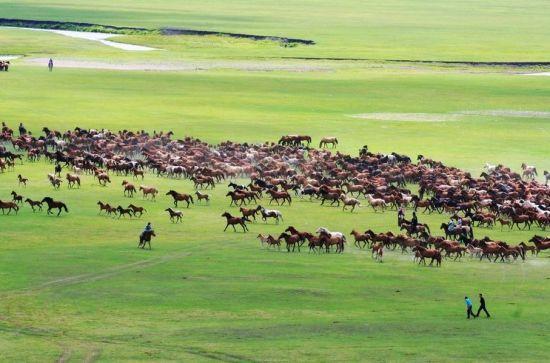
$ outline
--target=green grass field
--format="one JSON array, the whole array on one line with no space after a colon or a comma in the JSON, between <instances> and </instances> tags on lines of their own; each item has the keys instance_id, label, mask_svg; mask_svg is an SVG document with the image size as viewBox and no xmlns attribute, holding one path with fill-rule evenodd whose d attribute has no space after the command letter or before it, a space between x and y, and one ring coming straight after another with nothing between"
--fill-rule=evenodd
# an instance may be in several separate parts
<instances>
[{"instance_id":1,"label":"green grass field","mask_svg":"<svg viewBox=\"0 0 550 363\"><path fill-rule=\"evenodd\" d=\"M0 199L7 200L12 189L34 200L49 195L67 202L70 213L57 218L23 207L18 216L0 216L0 362L167 361L534 361L547 361L547 332L550 328L550 261L548 252L516 263L489 263L465 258L459 262L444 261L442 268L427 268L415 265L410 254L389 251L380 264L350 244L343 255L278 252L260 248L257 233L277 234L289 225L310 231L322 226L348 233L354 228L396 232L396 212L376 213L365 207L353 214L305 200L281 207L285 220L280 226L261 222L250 225L250 233L222 232L225 223L220 214L229 209L225 183L215 187L210 205L195 205L185 211L183 224L171 224L164 209L172 204L164 193L170 189L192 192L191 182L146 176L144 183L158 187L162 193L156 202L123 197L120 176L104 189L86 175L81 189L53 191L45 178L54 167L42 161L17 165L15 171L0 173ZM36 135L44 125L54 129L88 128L173 130L178 138L189 135L214 143L228 140L254 142L275 141L283 134L304 133L315 139L335 134L340 140L338 151L354 154L366 143L372 151L424 155L479 174L485 162L502 163L517 171L522 161L548 171L550 77L524 77L517 68L400 64L378 61L289 60L281 57L342 57L495 61L548 61L548 4L541 1L457 2L400 1L288 2L155 1L94 2L60 1L0 1L1 17L85 22L144 27L176 26L197 29L297 37L317 40L317 45L284 48L275 43L216 37L126 36L116 40L165 49L147 53L125 52L93 42L27 30L0 28L0 54L21 54L8 73L0 72L0 119L15 127L21 120ZM45 58L129 64L187 62L224 64L204 71L158 72L55 68L54 73L27 62L30 58ZM115 219L97 215L97 200L124 205L132 202L148 209L143 219ZM464 295L472 296L477 307L477 292L485 293L493 319L465 320ZM544 231L509 230L478 228L475 234L518 243ZM137 250L137 235L150 220L158 234L151 251ZM302 68L308 71L250 71L240 63ZM447 215L419 215L435 231ZM385 120L368 120L350 116L383 112ZM17 173L31 179L27 188L17 187ZM418 121L399 121L413 113Z\"/></svg>"}]
</instances>

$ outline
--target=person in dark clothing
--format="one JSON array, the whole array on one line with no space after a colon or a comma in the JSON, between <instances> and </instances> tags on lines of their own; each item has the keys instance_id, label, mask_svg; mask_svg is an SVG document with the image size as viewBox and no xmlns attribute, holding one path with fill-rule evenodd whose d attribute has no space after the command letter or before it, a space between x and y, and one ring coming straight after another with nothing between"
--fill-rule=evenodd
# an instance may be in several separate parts
<instances>
[{"instance_id":1,"label":"person in dark clothing","mask_svg":"<svg viewBox=\"0 0 550 363\"><path fill-rule=\"evenodd\" d=\"M471 319L469 318L472 317L476 318L476 315L472 312L473 305L470 299L466 296L465 298L465 302L467 307L467 319Z\"/></svg>"},{"instance_id":2,"label":"person in dark clothing","mask_svg":"<svg viewBox=\"0 0 550 363\"><path fill-rule=\"evenodd\" d=\"M402 221L405 217L404 209L401 205L398 211L398 226L400 226Z\"/></svg>"},{"instance_id":3,"label":"person in dark clothing","mask_svg":"<svg viewBox=\"0 0 550 363\"><path fill-rule=\"evenodd\" d=\"M417 231L418 219L416 213L417 212L413 212L412 218L411 221L411 232L415 232Z\"/></svg>"},{"instance_id":4,"label":"person in dark clothing","mask_svg":"<svg viewBox=\"0 0 550 363\"><path fill-rule=\"evenodd\" d=\"M55 166L54 172L60 177L60 176L62 169L61 165L58 162Z\"/></svg>"},{"instance_id":5,"label":"person in dark clothing","mask_svg":"<svg viewBox=\"0 0 550 363\"><path fill-rule=\"evenodd\" d=\"M50 72L53 70L54 63L53 65L53 59L50 58L48 62L48 68Z\"/></svg>"},{"instance_id":6,"label":"person in dark clothing","mask_svg":"<svg viewBox=\"0 0 550 363\"><path fill-rule=\"evenodd\" d=\"M18 127L19 131L20 136L21 136L25 135L27 131L26 130L26 129L22 123L20 123L19 128Z\"/></svg>"},{"instance_id":7,"label":"person in dark clothing","mask_svg":"<svg viewBox=\"0 0 550 363\"><path fill-rule=\"evenodd\" d=\"M485 301L485 300L481 293L479 294L480 304L480 305L476 315L476 317L479 317L481 311L484 311L488 319L489 317L490 319L490 315L486 308Z\"/></svg>"}]
</instances>

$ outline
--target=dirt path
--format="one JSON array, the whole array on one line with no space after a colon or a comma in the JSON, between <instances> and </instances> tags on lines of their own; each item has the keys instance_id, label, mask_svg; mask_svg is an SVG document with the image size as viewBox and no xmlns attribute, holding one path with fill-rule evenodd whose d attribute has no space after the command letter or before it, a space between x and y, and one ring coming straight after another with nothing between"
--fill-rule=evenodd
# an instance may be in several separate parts
<instances>
[{"instance_id":1,"label":"dirt path","mask_svg":"<svg viewBox=\"0 0 550 363\"><path fill-rule=\"evenodd\" d=\"M333 71L333 68L322 66L317 66L300 63L293 64L264 61L197 61L187 62L183 61L179 62L149 63L114 63L98 61L77 60L63 59L55 59L55 68L70 68L93 69L130 71L201 71L217 69L232 69L246 71L254 71L263 72L276 71L299 72L324 72ZM24 60L25 64L34 65L46 66L48 62L48 58L32 58Z\"/></svg>"}]
</instances>

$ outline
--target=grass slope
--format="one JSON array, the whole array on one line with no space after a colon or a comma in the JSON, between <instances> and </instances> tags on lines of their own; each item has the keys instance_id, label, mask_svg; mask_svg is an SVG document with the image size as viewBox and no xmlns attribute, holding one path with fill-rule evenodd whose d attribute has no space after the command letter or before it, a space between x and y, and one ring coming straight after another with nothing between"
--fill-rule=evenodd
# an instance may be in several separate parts
<instances>
[{"instance_id":1,"label":"grass slope","mask_svg":"<svg viewBox=\"0 0 550 363\"><path fill-rule=\"evenodd\" d=\"M550 46L547 41L550 30L547 26L550 14L548 2L540 0L516 1L459 1L455 0L436 3L426 0L372 0L368 1L348 0L333 2L325 0L303 1L255 1L234 0L229 3L220 0L202 1L119 1L115 3L104 0L89 3L76 1L54 0L47 1L25 0L19 1L1 0L2 17L10 18L86 22L110 25L148 27L177 26L185 28L313 39L319 44L314 47L298 47L291 53L302 56L341 57L361 57L379 59L404 58L404 59L538 61L548 60L547 54Z\"/></svg>"},{"instance_id":2,"label":"grass slope","mask_svg":"<svg viewBox=\"0 0 550 363\"><path fill-rule=\"evenodd\" d=\"M70 213L57 218L23 208L18 216L1 216L3 244L0 296L1 359L5 361L24 360L53 360L67 355L78 361L95 354L103 361L172 360L280 361L285 360L346 361L355 360L462 360L541 361L546 356L544 331L549 329L547 300L550 271L547 252L524 263L496 264L465 259L461 262L446 262L441 269L417 267L409 254L388 253L383 264L376 263L365 253L350 246L344 255L313 255L306 252L291 254L261 249L254 237L259 233L279 233L287 224L311 230L321 225L348 233L353 228L395 231L396 212L374 213L366 207L353 214L307 201L295 201L292 207L280 207L286 221L280 226L252 223L250 234L222 232L223 220L220 215L225 209L237 214L237 208L229 208L223 184L213 192L211 205L196 205L186 210L183 224L171 224L163 211L172 201L162 194L156 203L123 197L119 176L106 189L86 176L81 189L53 191L44 178L52 167L39 162L16 167L16 171L0 175L0 197L5 200L12 189L35 199L48 195L67 202ZM148 214L140 220L117 220L97 215L97 199L125 205L131 202L148 208ZM464 316L463 295L473 295L479 291L485 292L493 320L467 321ZM158 235L150 252L136 249L136 236L147 221L152 221ZM192 191L191 184L185 181L163 179L148 175L144 183L157 186L163 193L170 189ZM535 232L506 231L477 229L478 234L515 242L527 239ZM420 215L435 230L446 217L437 215ZM16 188L16 173L21 173L32 180L27 188Z\"/></svg>"}]
</instances>

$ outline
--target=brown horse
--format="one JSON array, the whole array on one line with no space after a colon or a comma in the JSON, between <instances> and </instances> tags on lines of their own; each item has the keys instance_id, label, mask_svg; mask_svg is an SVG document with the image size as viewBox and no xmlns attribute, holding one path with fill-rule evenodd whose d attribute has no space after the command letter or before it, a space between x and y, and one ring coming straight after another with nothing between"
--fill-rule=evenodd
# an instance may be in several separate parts
<instances>
[{"instance_id":1,"label":"brown horse","mask_svg":"<svg viewBox=\"0 0 550 363\"><path fill-rule=\"evenodd\" d=\"M0 209L2 210L2 214L5 214L5 209L8 209L8 213L7 214L9 215L12 209L14 210L17 215L19 208L15 202L5 202L1 200L0 201Z\"/></svg>"},{"instance_id":2,"label":"brown horse","mask_svg":"<svg viewBox=\"0 0 550 363\"><path fill-rule=\"evenodd\" d=\"M77 175L75 175L68 173L66 174L66 178L68 182L68 188L72 188L75 184L80 188L81 182L80 177Z\"/></svg>"},{"instance_id":3,"label":"brown horse","mask_svg":"<svg viewBox=\"0 0 550 363\"><path fill-rule=\"evenodd\" d=\"M534 243L535 244L536 252L536 256L541 251L548 249L550 249L550 239L535 235L535 236L530 239L529 241Z\"/></svg>"},{"instance_id":4,"label":"brown horse","mask_svg":"<svg viewBox=\"0 0 550 363\"><path fill-rule=\"evenodd\" d=\"M170 219L173 223L182 222L182 218L183 214L181 211L177 210L175 210L169 207L170 208L165 209L165 211L167 211L169 213Z\"/></svg>"},{"instance_id":5,"label":"brown horse","mask_svg":"<svg viewBox=\"0 0 550 363\"><path fill-rule=\"evenodd\" d=\"M436 262L436 266L440 268L442 259L440 251L439 251L435 249L428 249L424 247L420 246L417 246L413 248L414 253L415 252L419 252L418 253L420 257L418 264L423 263L425 266L426 264L425 258L429 258L431 259L430 266L432 265L435 260Z\"/></svg>"},{"instance_id":6,"label":"brown horse","mask_svg":"<svg viewBox=\"0 0 550 363\"><path fill-rule=\"evenodd\" d=\"M369 242L370 240L369 235L365 233L362 234L354 229L354 230L351 231L350 235L353 235L355 239L355 241L354 243L356 247L360 248L365 248ZM363 244L363 246L361 247L361 241Z\"/></svg>"},{"instance_id":7,"label":"brown horse","mask_svg":"<svg viewBox=\"0 0 550 363\"><path fill-rule=\"evenodd\" d=\"M189 208L190 204L194 204L194 201L191 195L184 193L179 193L173 190L171 190L165 194L168 195L172 196L174 204L177 208L177 203L180 201L185 201L187 204L187 208Z\"/></svg>"},{"instance_id":8,"label":"brown horse","mask_svg":"<svg viewBox=\"0 0 550 363\"><path fill-rule=\"evenodd\" d=\"M519 224L521 223L525 224L524 225L522 229L528 228L530 231L531 223L532 223L529 216L524 214L515 216L517 215L512 216L512 221L511 228L512 230L515 224L520 230L520 228Z\"/></svg>"},{"instance_id":9,"label":"brown horse","mask_svg":"<svg viewBox=\"0 0 550 363\"><path fill-rule=\"evenodd\" d=\"M300 245L299 243L301 239L299 235L289 234L285 232L282 232L278 238L279 240L284 239L286 243L287 252L290 252L290 247L292 247L292 252L294 252L297 245L298 249L298 252L300 252Z\"/></svg>"},{"instance_id":10,"label":"brown horse","mask_svg":"<svg viewBox=\"0 0 550 363\"><path fill-rule=\"evenodd\" d=\"M144 172L142 170L134 169L133 172L133 178L138 178L138 176L141 176L142 181L144 178Z\"/></svg>"},{"instance_id":11,"label":"brown horse","mask_svg":"<svg viewBox=\"0 0 550 363\"><path fill-rule=\"evenodd\" d=\"M304 243L309 233L304 231L298 231L294 226L290 226L286 228L284 232L288 232L293 235L297 235L300 236L300 247Z\"/></svg>"},{"instance_id":12,"label":"brown horse","mask_svg":"<svg viewBox=\"0 0 550 363\"><path fill-rule=\"evenodd\" d=\"M255 222L256 220L256 214L259 213L262 208L261 206L257 206L256 208L245 208L241 207L240 209L240 213L241 211L243 217L252 217Z\"/></svg>"},{"instance_id":13,"label":"brown horse","mask_svg":"<svg viewBox=\"0 0 550 363\"><path fill-rule=\"evenodd\" d=\"M111 181L109 175L105 173L101 173L97 175L97 177L98 181L101 186L106 186L107 183L111 183Z\"/></svg>"},{"instance_id":14,"label":"brown horse","mask_svg":"<svg viewBox=\"0 0 550 363\"><path fill-rule=\"evenodd\" d=\"M195 194L199 203L201 200L205 200L207 203L210 202L210 198L208 194L203 193L199 191L196 191Z\"/></svg>"},{"instance_id":15,"label":"brown horse","mask_svg":"<svg viewBox=\"0 0 550 363\"><path fill-rule=\"evenodd\" d=\"M271 196L269 203L271 205L272 201L276 201L277 205L279 205L279 200L282 200L281 206L282 204L283 206L286 200L290 206L292 201L290 194L288 192L284 191L279 191L271 190L271 189L266 192Z\"/></svg>"},{"instance_id":16,"label":"brown horse","mask_svg":"<svg viewBox=\"0 0 550 363\"><path fill-rule=\"evenodd\" d=\"M249 200L248 196L240 191L230 191L226 194L226 198L228 195L231 199L230 206L235 205L237 207L237 202L241 202L238 206L243 206L241 205L246 204L246 201Z\"/></svg>"},{"instance_id":17,"label":"brown horse","mask_svg":"<svg viewBox=\"0 0 550 363\"><path fill-rule=\"evenodd\" d=\"M519 245L524 251L524 255L526 251L531 251L531 254L534 255L535 255L536 251L536 246L531 246L527 245L523 242L522 241Z\"/></svg>"},{"instance_id":18,"label":"brown horse","mask_svg":"<svg viewBox=\"0 0 550 363\"><path fill-rule=\"evenodd\" d=\"M143 198L147 198L148 195L151 195L151 200L156 200L156 194L158 194L158 190L154 187L147 186L141 185L139 188L140 192L141 190L143 194Z\"/></svg>"},{"instance_id":19,"label":"brown horse","mask_svg":"<svg viewBox=\"0 0 550 363\"><path fill-rule=\"evenodd\" d=\"M59 216L63 209L68 213L68 209L65 203L59 201L55 201L50 197L47 197L43 198L42 203L46 203L48 206L47 214L54 214L50 211L53 209L58 209L58 213L57 216Z\"/></svg>"},{"instance_id":20,"label":"brown horse","mask_svg":"<svg viewBox=\"0 0 550 363\"><path fill-rule=\"evenodd\" d=\"M137 192L137 191L134 185L125 180L122 181L122 185L124 188L124 196L133 197L134 193Z\"/></svg>"},{"instance_id":21,"label":"brown horse","mask_svg":"<svg viewBox=\"0 0 550 363\"><path fill-rule=\"evenodd\" d=\"M116 208L110 206L110 204L101 202L102 201L98 201L97 204L99 206L99 210L98 214L101 214L102 211L105 211L107 215L108 213L109 215L114 211L116 211Z\"/></svg>"},{"instance_id":22,"label":"brown horse","mask_svg":"<svg viewBox=\"0 0 550 363\"><path fill-rule=\"evenodd\" d=\"M132 210L134 216L139 213L139 218L142 216L143 212L147 212L147 210L143 207L136 206L132 204L129 204L127 208Z\"/></svg>"},{"instance_id":23,"label":"brown horse","mask_svg":"<svg viewBox=\"0 0 550 363\"><path fill-rule=\"evenodd\" d=\"M263 236L265 235L259 234L258 234L257 238L260 239L260 242L262 246L267 243L267 247L276 246L280 249L280 240L275 238L271 235Z\"/></svg>"},{"instance_id":24,"label":"brown horse","mask_svg":"<svg viewBox=\"0 0 550 363\"><path fill-rule=\"evenodd\" d=\"M30 205L34 213L35 211L35 207L37 207L41 212L42 208L42 203L39 201L34 201L28 198L24 201L26 202Z\"/></svg>"},{"instance_id":25,"label":"brown horse","mask_svg":"<svg viewBox=\"0 0 550 363\"><path fill-rule=\"evenodd\" d=\"M224 212L221 216L226 218L226 226L224 229L224 233L230 225L232 226L235 232L236 232L236 230L235 225L239 225L243 228L243 232L247 232L249 230L248 229L245 223L246 221L250 221L245 217L234 217L230 214L228 212Z\"/></svg>"},{"instance_id":26,"label":"brown horse","mask_svg":"<svg viewBox=\"0 0 550 363\"><path fill-rule=\"evenodd\" d=\"M28 178L24 178L20 173L18 176L18 184L19 186L23 185L25 187L27 186Z\"/></svg>"}]
</instances>

